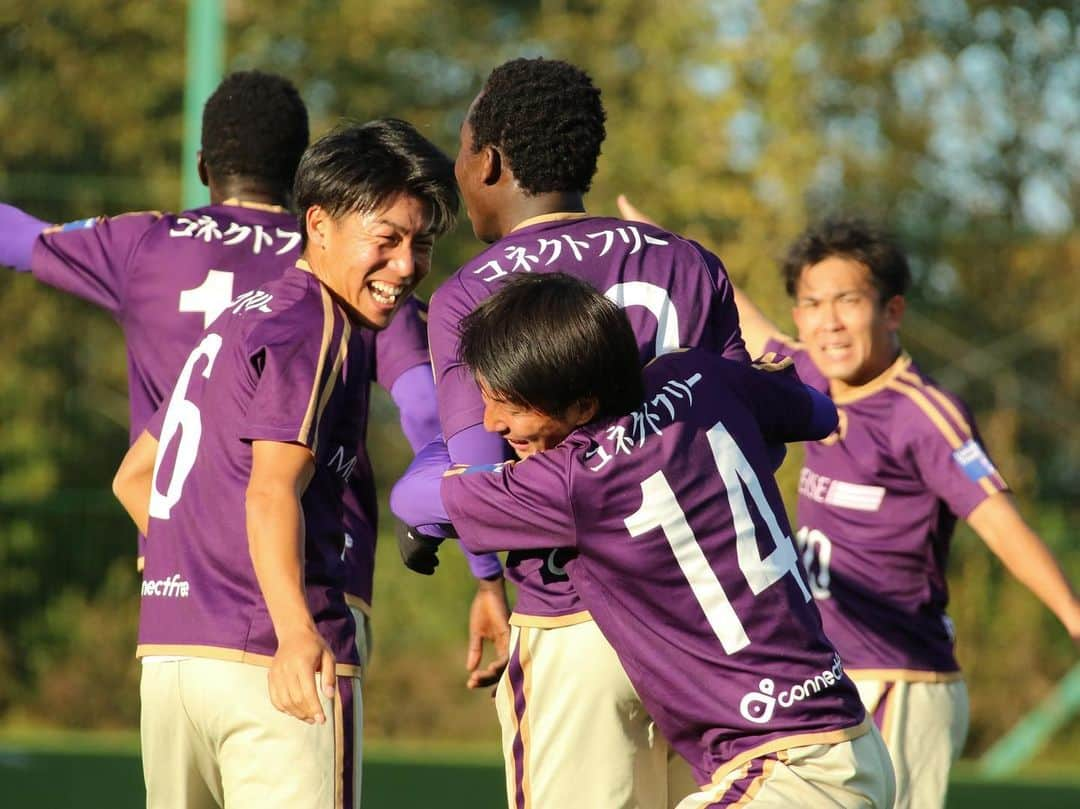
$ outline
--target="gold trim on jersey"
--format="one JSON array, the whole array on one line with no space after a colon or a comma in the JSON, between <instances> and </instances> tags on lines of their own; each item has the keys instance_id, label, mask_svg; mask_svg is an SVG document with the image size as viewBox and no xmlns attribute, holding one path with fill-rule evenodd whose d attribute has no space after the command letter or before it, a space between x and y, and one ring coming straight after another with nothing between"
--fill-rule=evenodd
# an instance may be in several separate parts
<instances>
[{"instance_id":1,"label":"gold trim on jersey","mask_svg":"<svg viewBox=\"0 0 1080 809\"><path fill-rule=\"evenodd\" d=\"M858 738L869 732L873 722L867 715L862 722L854 726L837 730L799 734L781 737L762 744L738 755L714 771L712 779L709 783L701 786L701 790L705 791L720 784L729 774L751 760L767 754L791 748L820 744L837 744Z\"/></svg>"},{"instance_id":2,"label":"gold trim on jersey","mask_svg":"<svg viewBox=\"0 0 1080 809\"><path fill-rule=\"evenodd\" d=\"M555 212L525 219L517 224L511 229L511 233L529 226L546 222L563 221L567 221L586 218L590 216L587 212Z\"/></svg>"},{"instance_id":3,"label":"gold trim on jersey","mask_svg":"<svg viewBox=\"0 0 1080 809\"><path fill-rule=\"evenodd\" d=\"M370 619L372 610L371 605L362 598L348 593L344 593L344 598L346 605L350 607L358 610Z\"/></svg>"},{"instance_id":4,"label":"gold trim on jersey","mask_svg":"<svg viewBox=\"0 0 1080 809\"><path fill-rule=\"evenodd\" d=\"M968 422L944 395L927 384L916 375L910 373L889 381L888 388L904 395L917 405L942 434L954 451L960 449L966 441L972 438L973 432ZM985 475L978 480L979 487L989 496L1001 490L989 479L990 475ZM960 435L941 411L946 410L959 425ZM927 396L932 396L939 403L936 407Z\"/></svg>"},{"instance_id":5,"label":"gold trim on jersey","mask_svg":"<svg viewBox=\"0 0 1080 809\"><path fill-rule=\"evenodd\" d=\"M845 667L845 671L852 680L861 681L879 680L884 681L943 683L958 681L964 679L961 671L944 672L904 669L854 669Z\"/></svg>"},{"instance_id":6,"label":"gold trim on jersey","mask_svg":"<svg viewBox=\"0 0 1080 809\"><path fill-rule=\"evenodd\" d=\"M244 663L269 668L273 660L273 656L254 653L232 648L191 644L138 644L135 657L140 658L151 656L174 656L195 657ZM339 676L361 678L362 672L360 665L335 663L335 673Z\"/></svg>"},{"instance_id":7,"label":"gold trim on jersey","mask_svg":"<svg viewBox=\"0 0 1080 809\"><path fill-rule=\"evenodd\" d=\"M322 373L332 336L334 316L334 306L328 291L324 286L320 285L320 289L324 320L319 357L307 409L298 436L297 441L304 444L308 443L305 439L310 431L316 412L322 379Z\"/></svg>"},{"instance_id":8,"label":"gold trim on jersey","mask_svg":"<svg viewBox=\"0 0 1080 809\"><path fill-rule=\"evenodd\" d=\"M231 197L218 204L225 206L230 206L276 213L283 213L288 214L289 212L286 208L280 205L244 200L235 197Z\"/></svg>"},{"instance_id":9,"label":"gold trim on jersey","mask_svg":"<svg viewBox=\"0 0 1080 809\"><path fill-rule=\"evenodd\" d=\"M311 451L313 455L317 452L318 436L317 426L320 422L325 409L336 387L336 381L343 365L346 360L348 351L348 345L351 335L351 327L347 319L343 319L342 334L331 371L319 403L315 421L316 428L312 441Z\"/></svg>"},{"instance_id":10,"label":"gold trim on jersey","mask_svg":"<svg viewBox=\"0 0 1080 809\"><path fill-rule=\"evenodd\" d=\"M906 351L901 351L896 360L878 376L861 386L851 387L840 393L833 391L833 384L830 379L830 395L836 405L850 404L873 395L889 387L896 377L905 372L911 364L912 360Z\"/></svg>"},{"instance_id":11,"label":"gold trim on jersey","mask_svg":"<svg viewBox=\"0 0 1080 809\"><path fill-rule=\"evenodd\" d=\"M519 613L515 611L510 616L509 623L514 626L543 629L557 628L585 623L593 620L592 615L586 610L558 616L539 616Z\"/></svg>"}]
</instances>

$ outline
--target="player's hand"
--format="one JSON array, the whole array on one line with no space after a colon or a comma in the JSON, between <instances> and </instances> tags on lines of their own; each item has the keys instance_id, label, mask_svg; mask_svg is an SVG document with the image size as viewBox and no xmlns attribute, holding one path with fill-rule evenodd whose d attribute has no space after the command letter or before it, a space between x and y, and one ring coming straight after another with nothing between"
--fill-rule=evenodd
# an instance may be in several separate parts
<instances>
[{"instance_id":1,"label":"player's hand","mask_svg":"<svg viewBox=\"0 0 1080 809\"><path fill-rule=\"evenodd\" d=\"M631 203L625 195L621 194L617 198L617 205L621 216L627 220L638 221L647 224L659 227L658 223L647 216Z\"/></svg>"},{"instance_id":2,"label":"player's hand","mask_svg":"<svg viewBox=\"0 0 1080 809\"><path fill-rule=\"evenodd\" d=\"M333 653L321 635L312 627L303 629L279 639L278 649L273 659L268 677L268 687L271 701L275 708L309 724L323 724L326 720L316 685L316 674L320 674L319 682L326 698L333 699L335 692L335 662Z\"/></svg>"},{"instance_id":3,"label":"player's hand","mask_svg":"<svg viewBox=\"0 0 1080 809\"><path fill-rule=\"evenodd\" d=\"M470 610L469 625L469 642L466 665L469 675L466 686L472 689L486 687L496 684L509 660L509 609L503 577L490 581L486 580L480 581ZM493 644L495 656L481 669L485 639Z\"/></svg>"},{"instance_id":4,"label":"player's hand","mask_svg":"<svg viewBox=\"0 0 1080 809\"><path fill-rule=\"evenodd\" d=\"M424 575L432 575L439 563L438 549L443 539L425 535L415 528L407 525L399 520L395 520L395 533L401 558L407 568Z\"/></svg>"}]
</instances>

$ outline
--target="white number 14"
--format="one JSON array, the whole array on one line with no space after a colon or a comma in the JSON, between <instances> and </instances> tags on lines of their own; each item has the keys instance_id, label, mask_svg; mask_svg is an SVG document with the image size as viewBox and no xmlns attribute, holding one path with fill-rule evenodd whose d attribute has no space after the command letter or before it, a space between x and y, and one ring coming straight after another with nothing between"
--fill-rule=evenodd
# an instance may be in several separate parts
<instances>
[{"instance_id":1,"label":"white number 14","mask_svg":"<svg viewBox=\"0 0 1080 809\"><path fill-rule=\"evenodd\" d=\"M722 422L717 422L707 434L717 468L726 488L735 529L738 564L753 594L757 595L787 574L793 576L806 601L810 601L810 594L799 573L797 556L790 537L783 533L752 467ZM658 471L641 483L643 499L641 508L624 521L631 536L637 537L655 528L661 528L690 587L727 654L732 654L749 645L750 641L743 626L693 532L663 471ZM763 559L758 547L756 532L744 492L744 484L767 526L775 548Z\"/></svg>"}]
</instances>

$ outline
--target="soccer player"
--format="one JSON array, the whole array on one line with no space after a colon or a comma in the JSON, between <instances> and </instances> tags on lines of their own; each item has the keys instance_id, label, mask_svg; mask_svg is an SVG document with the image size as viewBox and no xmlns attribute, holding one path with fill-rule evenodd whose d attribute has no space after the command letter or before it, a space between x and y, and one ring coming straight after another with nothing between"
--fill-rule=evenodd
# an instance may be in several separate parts
<instances>
[{"instance_id":1,"label":"soccer player","mask_svg":"<svg viewBox=\"0 0 1080 809\"><path fill-rule=\"evenodd\" d=\"M40 280L108 310L122 326L127 346L129 371L130 441L134 441L165 397L203 331L224 309L250 304L257 289L299 258L301 235L290 206L293 177L309 136L307 111L293 84L283 77L255 70L228 74L208 100L203 112L199 175L209 188L210 205L176 214L149 212L86 219L55 228L10 206L0 205L0 263L31 273ZM372 379L388 390L399 409L403 431L415 452L439 432L423 305L411 297L385 332L363 331L364 349L374 370ZM361 628L358 639L366 657L366 625L371 608L378 506L366 446L360 442L347 496L347 545L344 558L349 569L347 593ZM502 572L496 559L468 557L478 579Z\"/></svg>"},{"instance_id":2,"label":"soccer player","mask_svg":"<svg viewBox=\"0 0 1080 809\"><path fill-rule=\"evenodd\" d=\"M452 470L433 491L449 462L444 445L432 444L395 489L395 501L409 504L406 520L433 524L446 517L434 508L441 500L462 541L476 550L567 548L577 551L564 567L583 604L615 649L642 701L672 745L690 762L700 788L678 807L882 807L892 804L892 776L887 752L824 632L796 554L766 445L826 437L838 423L830 401L785 374L765 372L698 348L661 356L640 371L636 337L620 309L588 285L567 275L520 276L482 303L462 324L461 355L483 391L485 427L509 442L522 462ZM524 701L532 664L526 643L518 644L508 670L513 699ZM513 807L548 805L527 802L528 783L519 781ZM578 790L599 774L565 774ZM401 499L397 488L424 487Z\"/></svg>"},{"instance_id":3,"label":"soccer player","mask_svg":"<svg viewBox=\"0 0 1080 809\"><path fill-rule=\"evenodd\" d=\"M433 240L452 226L458 201L449 159L408 124L391 119L341 129L318 140L306 151L297 171L294 197L302 216L303 258L217 318L188 356L173 390L128 452L113 483L116 494L147 538L138 653L142 660L142 741L148 806L351 807L359 803L358 658L354 621L345 600L343 494L363 432L371 374L361 332L384 329L429 269Z\"/></svg>"},{"instance_id":4,"label":"soccer player","mask_svg":"<svg viewBox=\"0 0 1080 809\"><path fill-rule=\"evenodd\" d=\"M793 243L782 265L799 342L788 339L741 292L737 292L744 336L752 352L772 350L793 356L802 380L831 396L841 413L839 429L823 441L809 444L800 477L796 537L825 626L889 746L897 774L897 808L943 807L950 765L962 751L968 724L968 696L954 653L953 627L947 615L946 560L957 517L965 520L1007 567L1060 619L1074 640L1080 641L1080 602L1050 551L1020 516L1002 478L986 454L967 406L927 377L900 345L899 334L910 276L907 260L899 246L881 231L855 220L832 220L810 228ZM629 219L644 217L622 198L619 207Z\"/></svg>"},{"instance_id":5,"label":"soccer player","mask_svg":"<svg viewBox=\"0 0 1080 809\"><path fill-rule=\"evenodd\" d=\"M494 69L468 111L461 129L455 171L475 236L492 245L459 269L432 297L429 330L441 425L452 458L458 463L488 463L505 459L506 443L483 429L483 401L471 373L458 358L459 322L514 274L562 271L585 280L626 309L637 339L641 363L682 346L705 346L731 357L747 361L729 283L720 260L697 244L660 229L587 214L582 200L591 185L605 131L605 114L598 89L584 72L564 61L517 58ZM669 804L667 766L670 757L692 790L685 768L654 729L619 661L577 596L563 568L572 552L554 547L515 551L507 560L507 575L519 588L510 641L515 653L533 661L526 699L517 702L506 676L500 678L496 696L511 804L518 779L527 784L534 806L565 809L625 806L659 809ZM502 655L483 671L474 671L471 686L491 684L507 659Z\"/></svg>"}]
</instances>

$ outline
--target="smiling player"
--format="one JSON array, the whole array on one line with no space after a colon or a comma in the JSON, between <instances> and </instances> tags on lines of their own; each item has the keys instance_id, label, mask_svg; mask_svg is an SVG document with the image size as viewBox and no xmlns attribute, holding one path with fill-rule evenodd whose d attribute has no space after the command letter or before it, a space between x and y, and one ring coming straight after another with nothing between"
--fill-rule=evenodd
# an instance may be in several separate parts
<instances>
[{"instance_id":1,"label":"smiling player","mask_svg":"<svg viewBox=\"0 0 1080 809\"><path fill-rule=\"evenodd\" d=\"M403 121L387 120L341 129L312 144L300 162L295 185L305 241L303 258L213 322L183 366L174 390L126 455L113 489L147 539L138 653L142 660L142 746L149 807L255 806L324 809L359 806L359 657L355 644L356 626L345 600L343 497L356 449L362 441L371 371L362 332L383 329L429 269L433 239L451 227L458 202L448 158Z\"/></svg>"},{"instance_id":2,"label":"smiling player","mask_svg":"<svg viewBox=\"0 0 1080 809\"><path fill-rule=\"evenodd\" d=\"M678 807L890 807L893 778L886 750L825 634L801 570L772 470L767 444L822 438L837 426L836 413L829 401L781 372L769 373L698 349L666 354L639 371L635 336L620 309L586 284L563 274L518 277L480 305L462 324L461 355L482 388L485 427L512 443L522 461L493 468L456 468L438 482L450 459L440 442L425 449L393 492L404 519L427 524L449 518L465 544L477 550L565 547L577 551L564 565L577 594L615 650L642 701L667 739L690 763L701 789L683 799ZM514 700L525 703L532 663L526 643L516 648L508 670ZM566 772L570 787L585 791L605 773ZM529 785L521 783L511 806L545 805L528 803ZM519 744L514 752L523 760L528 748Z\"/></svg>"}]
</instances>

